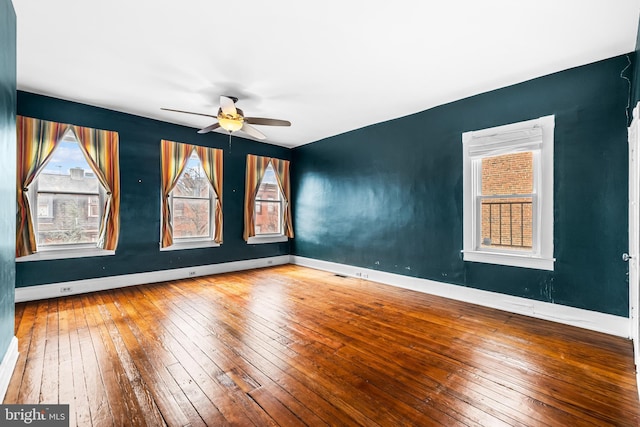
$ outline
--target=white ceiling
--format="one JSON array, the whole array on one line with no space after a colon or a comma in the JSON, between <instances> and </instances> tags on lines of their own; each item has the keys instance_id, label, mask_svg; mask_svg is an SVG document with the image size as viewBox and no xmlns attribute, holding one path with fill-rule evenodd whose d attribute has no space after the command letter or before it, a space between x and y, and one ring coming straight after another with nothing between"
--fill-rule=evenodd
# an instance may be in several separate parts
<instances>
[{"instance_id":1,"label":"white ceiling","mask_svg":"<svg viewBox=\"0 0 640 427\"><path fill-rule=\"evenodd\" d=\"M18 20L18 89L24 90L198 128L212 124L209 118L161 111L160 106L216 115L220 95L236 96L245 115L291 120L292 127L257 126L269 143L293 147L364 126L414 113L448 102L565 69L634 51L640 10L640 0L459 0L455 1L379 0L362 1L332 0L313 2L290 0L246 0L238 3L209 0L13 0Z\"/></svg>"}]
</instances>

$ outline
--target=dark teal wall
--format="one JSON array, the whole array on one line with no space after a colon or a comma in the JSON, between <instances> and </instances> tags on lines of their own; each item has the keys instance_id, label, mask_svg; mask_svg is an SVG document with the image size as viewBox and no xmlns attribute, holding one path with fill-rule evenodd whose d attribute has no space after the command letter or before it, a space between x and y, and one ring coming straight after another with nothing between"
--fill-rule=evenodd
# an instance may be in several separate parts
<instances>
[{"instance_id":1,"label":"dark teal wall","mask_svg":"<svg viewBox=\"0 0 640 427\"><path fill-rule=\"evenodd\" d=\"M632 93L633 91L632 101L630 104L629 116L631 120L631 112L637 103L640 102L640 70L637 64L639 52L640 52L640 23L639 23L636 42L635 51L633 56L634 58L634 66L633 71L634 72L630 73L632 84Z\"/></svg>"},{"instance_id":2,"label":"dark teal wall","mask_svg":"<svg viewBox=\"0 0 640 427\"><path fill-rule=\"evenodd\" d=\"M242 239L245 160L248 153L286 159L291 155L289 149L233 137L230 150L228 136L216 133L198 135L194 129L86 105L19 91L17 99L17 114L43 119L115 131L119 132L121 183L121 232L116 255L102 257L16 263L16 286L21 287L42 284L211 264L289 254L289 243L247 245ZM221 247L159 252L160 196L160 139L164 139L224 149L223 203L224 225L224 242Z\"/></svg>"},{"instance_id":3,"label":"dark teal wall","mask_svg":"<svg viewBox=\"0 0 640 427\"><path fill-rule=\"evenodd\" d=\"M295 255L434 280L623 316L628 316L627 266L620 255L627 250L627 175L626 108L629 95L629 82L619 76L628 63L627 56L621 56L458 101L406 117L356 130L294 149L292 162L296 167L292 175L296 236L292 249ZM555 113L555 171L554 218L555 272L462 262L462 133L535 118Z\"/></svg>"},{"instance_id":4,"label":"dark teal wall","mask_svg":"<svg viewBox=\"0 0 640 427\"><path fill-rule=\"evenodd\" d=\"M15 118L16 112L16 17L11 0L0 0L0 361L3 358L14 334L15 257L15 217L16 148Z\"/></svg>"}]
</instances>

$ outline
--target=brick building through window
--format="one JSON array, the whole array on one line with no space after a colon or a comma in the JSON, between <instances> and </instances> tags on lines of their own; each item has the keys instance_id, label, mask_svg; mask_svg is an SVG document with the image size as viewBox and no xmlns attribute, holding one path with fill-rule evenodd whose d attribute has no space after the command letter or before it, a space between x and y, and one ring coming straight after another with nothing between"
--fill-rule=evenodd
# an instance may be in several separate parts
<instances>
[{"instance_id":1,"label":"brick building through window","mask_svg":"<svg viewBox=\"0 0 640 427\"><path fill-rule=\"evenodd\" d=\"M481 246L485 247L530 250L533 244L533 203L534 177L533 168L534 156L532 151L483 158L481 165Z\"/></svg>"},{"instance_id":2,"label":"brick building through window","mask_svg":"<svg viewBox=\"0 0 640 427\"><path fill-rule=\"evenodd\" d=\"M256 234L282 234L281 204L281 194L277 183L262 181L256 196L255 220Z\"/></svg>"}]
</instances>

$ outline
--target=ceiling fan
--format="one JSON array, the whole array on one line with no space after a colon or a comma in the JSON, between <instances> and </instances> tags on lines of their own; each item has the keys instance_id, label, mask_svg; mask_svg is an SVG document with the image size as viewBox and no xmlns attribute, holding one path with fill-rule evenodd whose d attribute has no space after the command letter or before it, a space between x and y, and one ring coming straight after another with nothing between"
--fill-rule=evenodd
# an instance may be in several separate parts
<instances>
[{"instance_id":1,"label":"ceiling fan","mask_svg":"<svg viewBox=\"0 0 640 427\"><path fill-rule=\"evenodd\" d=\"M231 133L237 131L243 132L257 139L263 140L267 137L254 127L250 125L283 126L290 126L291 122L284 120L254 117L245 117L243 111L235 106L238 98L230 96L220 96L220 105L217 115L213 115L165 108L160 108L162 110L197 115L214 118L219 121L202 129L198 130L198 133L203 134L214 130L221 127Z\"/></svg>"}]
</instances>

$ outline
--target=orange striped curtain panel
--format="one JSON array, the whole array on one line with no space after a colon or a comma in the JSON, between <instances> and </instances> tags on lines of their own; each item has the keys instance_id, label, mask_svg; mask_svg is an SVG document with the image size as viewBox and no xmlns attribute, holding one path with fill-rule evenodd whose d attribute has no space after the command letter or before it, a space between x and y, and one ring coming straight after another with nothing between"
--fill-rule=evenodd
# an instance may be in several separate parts
<instances>
[{"instance_id":1,"label":"orange striped curtain panel","mask_svg":"<svg viewBox=\"0 0 640 427\"><path fill-rule=\"evenodd\" d=\"M115 250L117 246L120 227L119 209L120 205L120 183L119 160L119 137L117 132L109 131L77 126L73 126L72 129L78 141L88 163L95 173L98 180L106 192L105 203L103 207L103 214L96 246L106 250Z\"/></svg>"},{"instance_id":2,"label":"orange striped curtain panel","mask_svg":"<svg viewBox=\"0 0 640 427\"><path fill-rule=\"evenodd\" d=\"M194 149L192 145L185 144L166 140L161 140L161 173L162 195L161 248L167 247L173 244L172 212L170 208L169 197L187 163L189 157Z\"/></svg>"},{"instance_id":3,"label":"orange striped curtain panel","mask_svg":"<svg viewBox=\"0 0 640 427\"><path fill-rule=\"evenodd\" d=\"M288 237L292 238L294 236L291 217L290 194L289 161L253 155L249 154L247 157L245 181L244 229L243 236L244 240L248 241L250 237L255 236L255 199L260 183L270 162L276 172L278 184L283 195L284 199L284 234Z\"/></svg>"},{"instance_id":4,"label":"orange striped curtain panel","mask_svg":"<svg viewBox=\"0 0 640 427\"><path fill-rule=\"evenodd\" d=\"M58 143L68 129L68 125L25 117L18 115L16 119L17 135L17 223L16 258L36 253L37 249L31 210L28 195L29 186L44 166Z\"/></svg>"},{"instance_id":5,"label":"orange striped curtain panel","mask_svg":"<svg viewBox=\"0 0 640 427\"><path fill-rule=\"evenodd\" d=\"M17 228L16 257L30 255L37 251L31 208L28 198L28 189L51 156L58 143L69 129L73 131L90 166L107 192L104 214L97 246L109 250L116 250L119 232L119 177L118 132L87 128L21 116L17 116Z\"/></svg>"}]
</instances>

